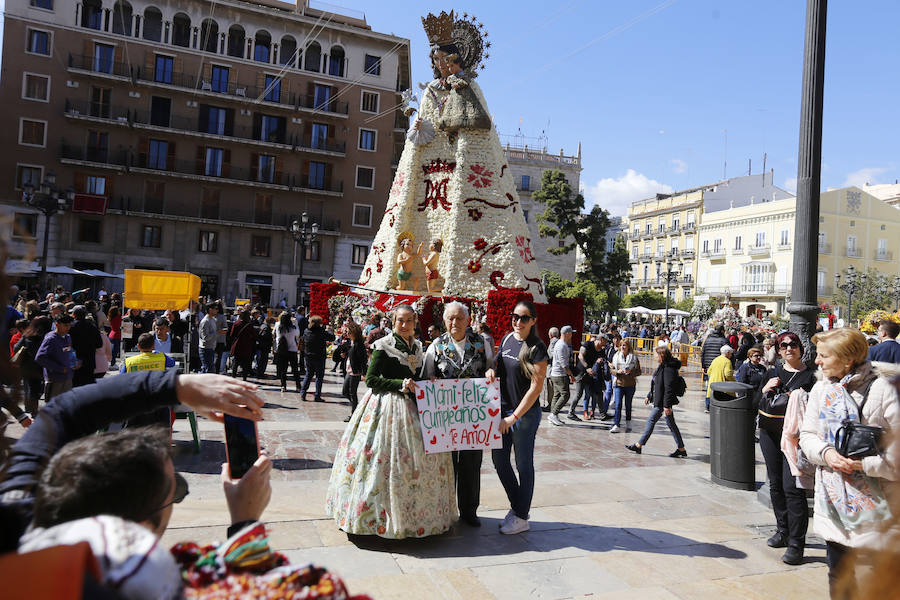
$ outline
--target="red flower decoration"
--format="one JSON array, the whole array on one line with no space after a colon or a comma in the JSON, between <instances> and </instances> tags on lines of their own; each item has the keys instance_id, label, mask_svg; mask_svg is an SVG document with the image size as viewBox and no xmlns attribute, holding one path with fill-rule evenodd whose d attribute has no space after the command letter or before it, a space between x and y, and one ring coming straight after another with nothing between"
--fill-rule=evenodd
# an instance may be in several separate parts
<instances>
[{"instance_id":1,"label":"red flower decoration","mask_svg":"<svg viewBox=\"0 0 900 600\"><path fill-rule=\"evenodd\" d=\"M481 265L480 261L472 260L470 260L468 264L468 270L472 273L476 273L481 270Z\"/></svg>"},{"instance_id":2,"label":"red flower decoration","mask_svg":"<svg viewBox=\"0 0 900 600\"><path fill-rule=\"evenodd\" d=\"M473 241L475 249L480 251L487 247L487 242L483 239L485 238L479 238Z\"/></svg>"}]
</instances>

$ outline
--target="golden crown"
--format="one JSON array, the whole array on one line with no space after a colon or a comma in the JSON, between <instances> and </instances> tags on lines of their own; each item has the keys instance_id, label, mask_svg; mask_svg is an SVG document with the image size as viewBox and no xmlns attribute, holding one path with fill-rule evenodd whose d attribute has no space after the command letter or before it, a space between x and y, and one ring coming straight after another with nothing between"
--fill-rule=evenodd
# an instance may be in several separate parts
<instances>
[{"instance_id":1,"label":"golden crown","mask_svg":"<svg viewBox=\"0 0 900 600\"><path fill-rule=\"evenodd\" d=\"M453 43L454 17L453 10L449 14L443 10L439 16L429 13L426 17L422 17L423 26L427 36L431 45L445 45Z\"/></svg>"}]
</instances>

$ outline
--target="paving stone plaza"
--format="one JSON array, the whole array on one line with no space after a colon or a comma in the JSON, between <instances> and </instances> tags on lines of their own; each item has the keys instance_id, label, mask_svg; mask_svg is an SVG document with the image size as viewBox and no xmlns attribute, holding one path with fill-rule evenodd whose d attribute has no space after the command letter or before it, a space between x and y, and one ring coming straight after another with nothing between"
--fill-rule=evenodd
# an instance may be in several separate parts
<instances>
[{"instance_id":1,"label":"paving stone plaza","mask_svg":"<svg viewBox=\"0 0 900 600\"><path fill-rule=\"evenodd\" d=\"M710 481L708 424L697 380L688 377L689 391L675 412L688 451L688 459L668 458L674 444L662 420L641 456L628 452L623 446L637 440L649 410L642 403L650 378L639 378L632 433L609 434L608 424L597 421L554 427L544 419L538 432L535 452L536 482L530 532L511 536L500 535L497 527L509 506L488 455L483 462L479 529L460 523L442 536L398 541L360 537L350 540L324 512L325 496L333 458L350 407L340 395L340 374L326 373L325 403L301 402L299 393L281 393L274 378L261 383L267 402L264 421L259 424L261 443L274 460L272 500L262 519L269 524L272 546L296 562L312 562L332 569L345 579L352 593L367 593L380 600L407 598L483 599L566 598L694 599L749 598L824 598L828 595L824 542L810 533L803 565L792 567L780 562L781 550L767 548L765 540L774 532L773 512L758 501L756 492L732 490ZM194 454L187 420L176 423L176 466L190 482L190 494L176 509L163 541L167 546L184 539L207 543L223 540L229 519L219 480L225 453L222 426L201 420L202 452ZM766 479L761 455L757 455L757 482Z\"/></svg>"}]
</instances>

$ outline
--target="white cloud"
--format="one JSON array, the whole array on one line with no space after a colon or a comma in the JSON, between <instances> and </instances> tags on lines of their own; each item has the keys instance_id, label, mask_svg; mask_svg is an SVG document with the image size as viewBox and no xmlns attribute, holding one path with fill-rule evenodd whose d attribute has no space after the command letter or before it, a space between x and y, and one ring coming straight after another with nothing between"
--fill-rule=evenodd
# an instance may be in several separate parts
<instances>
[{"instance_id":1,"label":"white cloud","mask_svg":"<svg viewBox=\"0 0 900 600\"><path fill-rule=\"evenodd\" d=\"M681 174L687 171L688 165L684 160L678 159L677 158L670 161L672 165L673 171L677 174Z\"/></svg>"},{"instance_id":2,"label":"white cloud","mask_svg":"<svg viewBox=\"0 0 900 600\"><path fill-rule=\"evenodd\" d=\"M797 178L795 177L793 178L789 178L785 179L782 187L789 192L796 195L797 187Z\"/></svg>"},{"instance_id":3,"label":"white cloud","mask_svg":"<svg viewBox=\"0 0 900 600\"><path fill-rule=\"evenodd\" d=\"M670 193L674 191L671 186L661 183L631 169L628 169L625 175L618 178L605 178L586 188L585 195L589 205L598 205L604 208L613 216L625 216L631 204L636 201L649 198L658 193Z\"/></svg>"},{"instance_id":4,"label":"white cloud","mask_svg":"<svg viewBox=\"0 0 900 600\"><path fill-rule=\"evenodd\" d=\"M887 168L875 167L870 167L868 168L863 168L848 174L843 186L844 187L855 186L862 187L866 184L874 185L881 182L878 181L878 176L888 170Z\"/></svg>"}]
</instances>

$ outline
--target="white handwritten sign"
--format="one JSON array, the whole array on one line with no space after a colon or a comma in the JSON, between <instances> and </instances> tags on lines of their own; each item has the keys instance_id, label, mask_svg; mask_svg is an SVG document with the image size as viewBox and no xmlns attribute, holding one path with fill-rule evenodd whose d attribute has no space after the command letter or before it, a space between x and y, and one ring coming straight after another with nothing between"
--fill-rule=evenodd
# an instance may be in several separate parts
<instances>
[{"instance_id":1,"label":"white handwritten sign","mask_svg":"<svg viewBox=\"0 0 900 600\"><path fill-rule=\"evenodd\" d=\"M489 384L485 378L445 379L416 382L416 399L426 455L457 450L502 448L502 437L499 432L500 412L500 393L498 380Z\"/></svg>"}]
</instances>

